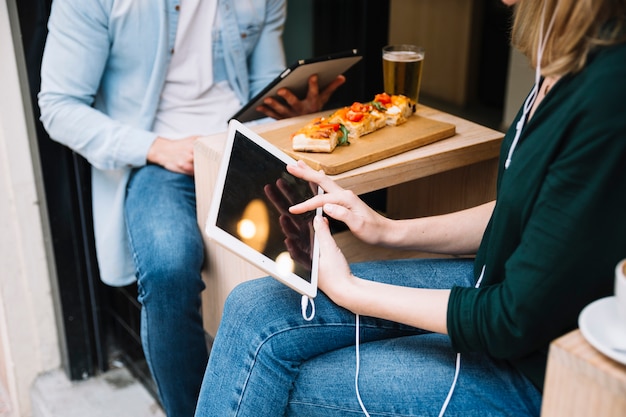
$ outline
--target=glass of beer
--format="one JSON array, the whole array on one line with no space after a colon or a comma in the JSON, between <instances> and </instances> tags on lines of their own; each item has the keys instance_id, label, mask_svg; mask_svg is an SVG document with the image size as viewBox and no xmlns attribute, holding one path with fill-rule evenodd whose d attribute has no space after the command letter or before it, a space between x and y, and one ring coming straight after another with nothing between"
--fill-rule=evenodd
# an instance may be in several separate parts
<instances>
[{"instance_id":1,"label":"glass of beer","mask_svg":"<svg viewBox=\"0 0 626 417\"><path fill-rule=\"evenodd\" d=\"M417 103L420 89L423 62L425 54L424 49L418 46L406 44L384 46L382 52L384 87L385 92L390 95L405 95L415 103Z\"/></svg>"}]
</instances>

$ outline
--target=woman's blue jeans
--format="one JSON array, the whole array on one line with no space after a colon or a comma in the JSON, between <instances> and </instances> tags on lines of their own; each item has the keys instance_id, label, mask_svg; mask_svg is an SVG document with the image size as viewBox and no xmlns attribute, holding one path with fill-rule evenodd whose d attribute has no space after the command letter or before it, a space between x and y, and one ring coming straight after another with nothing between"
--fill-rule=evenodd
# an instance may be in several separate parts
<instances>
[{"instance_id":1,"label":"woman's blue jeans","mask_svg":"<svg viewBox=\"0 0 626 417\"><path fill-rule=\"evenodd\" d=\"M141 336L144 353L159 392L161 401L168 417L191 417L194 413L197 397L208 358L208 354L202 322L200 293L205 287L200 275L204 257L203 240L197 223L194 181L192 177L171 172L155 165L148 165L135 171L131 176L127 189L125 212L130 244L137 268L138 288L138 299L141 304Z\"/></svg>"},{"instance_id":2,"label":"woman's blue jeans","mask_svg":"<svg viewBox=\"0 0 626 417\"><path fill-rule=\"evenodd\" d=\"M362 416L355 388L355 315L335 305L322 292L315 298L316 316L309 323L301 317L299 294L269 277L241 283L228 297L223 316L212 350L197 406L196 417L261 416ZM438 416L454 379L456 355L447 336L429 333L408 326L369 317L361 317L359 391L364 405L371 416ZM462 354L460 374L445 416L539 416L541 395L532 383L506 362L493 359L483 354ZM449 289L452 285L473 286L472 260L452 260L410 260L354 264L351 269L358 276L378 281L395 283L399 285Z\"/></svg>"}]
</instances>

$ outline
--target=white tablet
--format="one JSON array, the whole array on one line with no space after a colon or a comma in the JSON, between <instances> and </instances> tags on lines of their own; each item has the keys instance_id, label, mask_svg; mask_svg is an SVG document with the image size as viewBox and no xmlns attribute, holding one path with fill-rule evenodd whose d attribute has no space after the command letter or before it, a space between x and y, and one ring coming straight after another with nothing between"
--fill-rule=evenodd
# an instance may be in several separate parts
<instances>
[{"instance_id":1,"label":"white tablet","mask_svg":"<svg viewBox=\"0 0 626 417\"><path fill-rule=\"evenodd\" d=\"M318 186L293 176L286 171L286 164L296 164L295 160L236 120L230 120L227 141L221 163L207 220L206 231L208 237L303 295L313 299L317 293L317 278L319 250L312 223L314 217L321 209L298 215L290 214L286 208L307 199L322 191Z\"/></svg>"},{"instance_id":2,"label":"white tablet","mask_svg":"<svg viewBox=\"0 0 626 417\"><path fill-rule=\"evenodd\" d=\"M277 94L278 89L286 88L303 100L308 90L308 80L311 75L317 74L320 92L327 87L337 76L342 74L362 59L357 50L353 49L335 54L315 57L310 59L295 61L237 112L232 118L245 122L267 117L262 113L258 112L256 108L261 105L266 97L271 97L282 100Z\"/></svg>"}]
</instances>

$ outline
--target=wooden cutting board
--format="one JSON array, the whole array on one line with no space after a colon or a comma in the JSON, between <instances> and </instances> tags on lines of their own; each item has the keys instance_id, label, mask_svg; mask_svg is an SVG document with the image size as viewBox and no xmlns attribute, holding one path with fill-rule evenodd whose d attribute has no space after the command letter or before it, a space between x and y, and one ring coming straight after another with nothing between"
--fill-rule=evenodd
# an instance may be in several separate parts
<instances>
[{"instance_id":1,"label":"wooden cutting board","mask_svg":"<svg viewBox=\"0 0 626 417\"><path fill-rule=\"evenodd\" d=\"M315 169L323 169L328 175L335 175L422 146L455 135L455 125L426 118L414 114L404 124L397 126L387 126L377 131L354 140L347 146L337 146L332 153L317 153L292 151L290 135L305 124L305 122L284 127L262 133L263 137L296 160L303 160Z\"/></svg>"}]
</instances>

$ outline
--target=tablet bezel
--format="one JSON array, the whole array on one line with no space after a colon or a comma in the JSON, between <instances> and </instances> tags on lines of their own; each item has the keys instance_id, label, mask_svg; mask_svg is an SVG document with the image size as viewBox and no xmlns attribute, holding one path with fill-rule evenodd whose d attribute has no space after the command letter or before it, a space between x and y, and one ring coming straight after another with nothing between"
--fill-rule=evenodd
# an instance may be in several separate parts
<instances>
[{"instance_id":1,"label":"tablet bezel","mask_svg":"<svg viewBox=\"0 0 626 417\"><path fill-rule=\"evenodd\" d=\"M228 232L218 226L217 222L232 151L237 132L241 132L245 137L258 145L274 157L286 165L296 163L296 161L237 120L230 120L229 125L227 139L215 184L205 230L208 237L228 250L241 257L260 269L299 293L313 299L317 293L318 270L319 260L319 248L317 238L313 231L313 243L311 273L311 282L293 273L281 273L275 261L233 236ZM321 214L321 208L317 208L316 214ZM318 186L318 193L322 192Z\"/></svg>"},{"instance_id":2,"label":"tablet bezel","mask_svg":"<svg viewBox=\"0 0 626 417\"><path fill-rule=\"evenodd\" d=\"M267 117L265 114L261 113L256 110L258 106L263 104L263 100L267 97L277 97L277 91L282 88L287 88L302 100L308 91L308 80L311 75L317 74L318 78L318 83L320 91L327 87L336 77L344 73L363 58L356 49L351 50L329 55L320 56L306 60L300 60L294 63L287 68L261 91L257 94L235 114L231 117L242 122L247 122Z\"/></svg>"}]
</instances>

